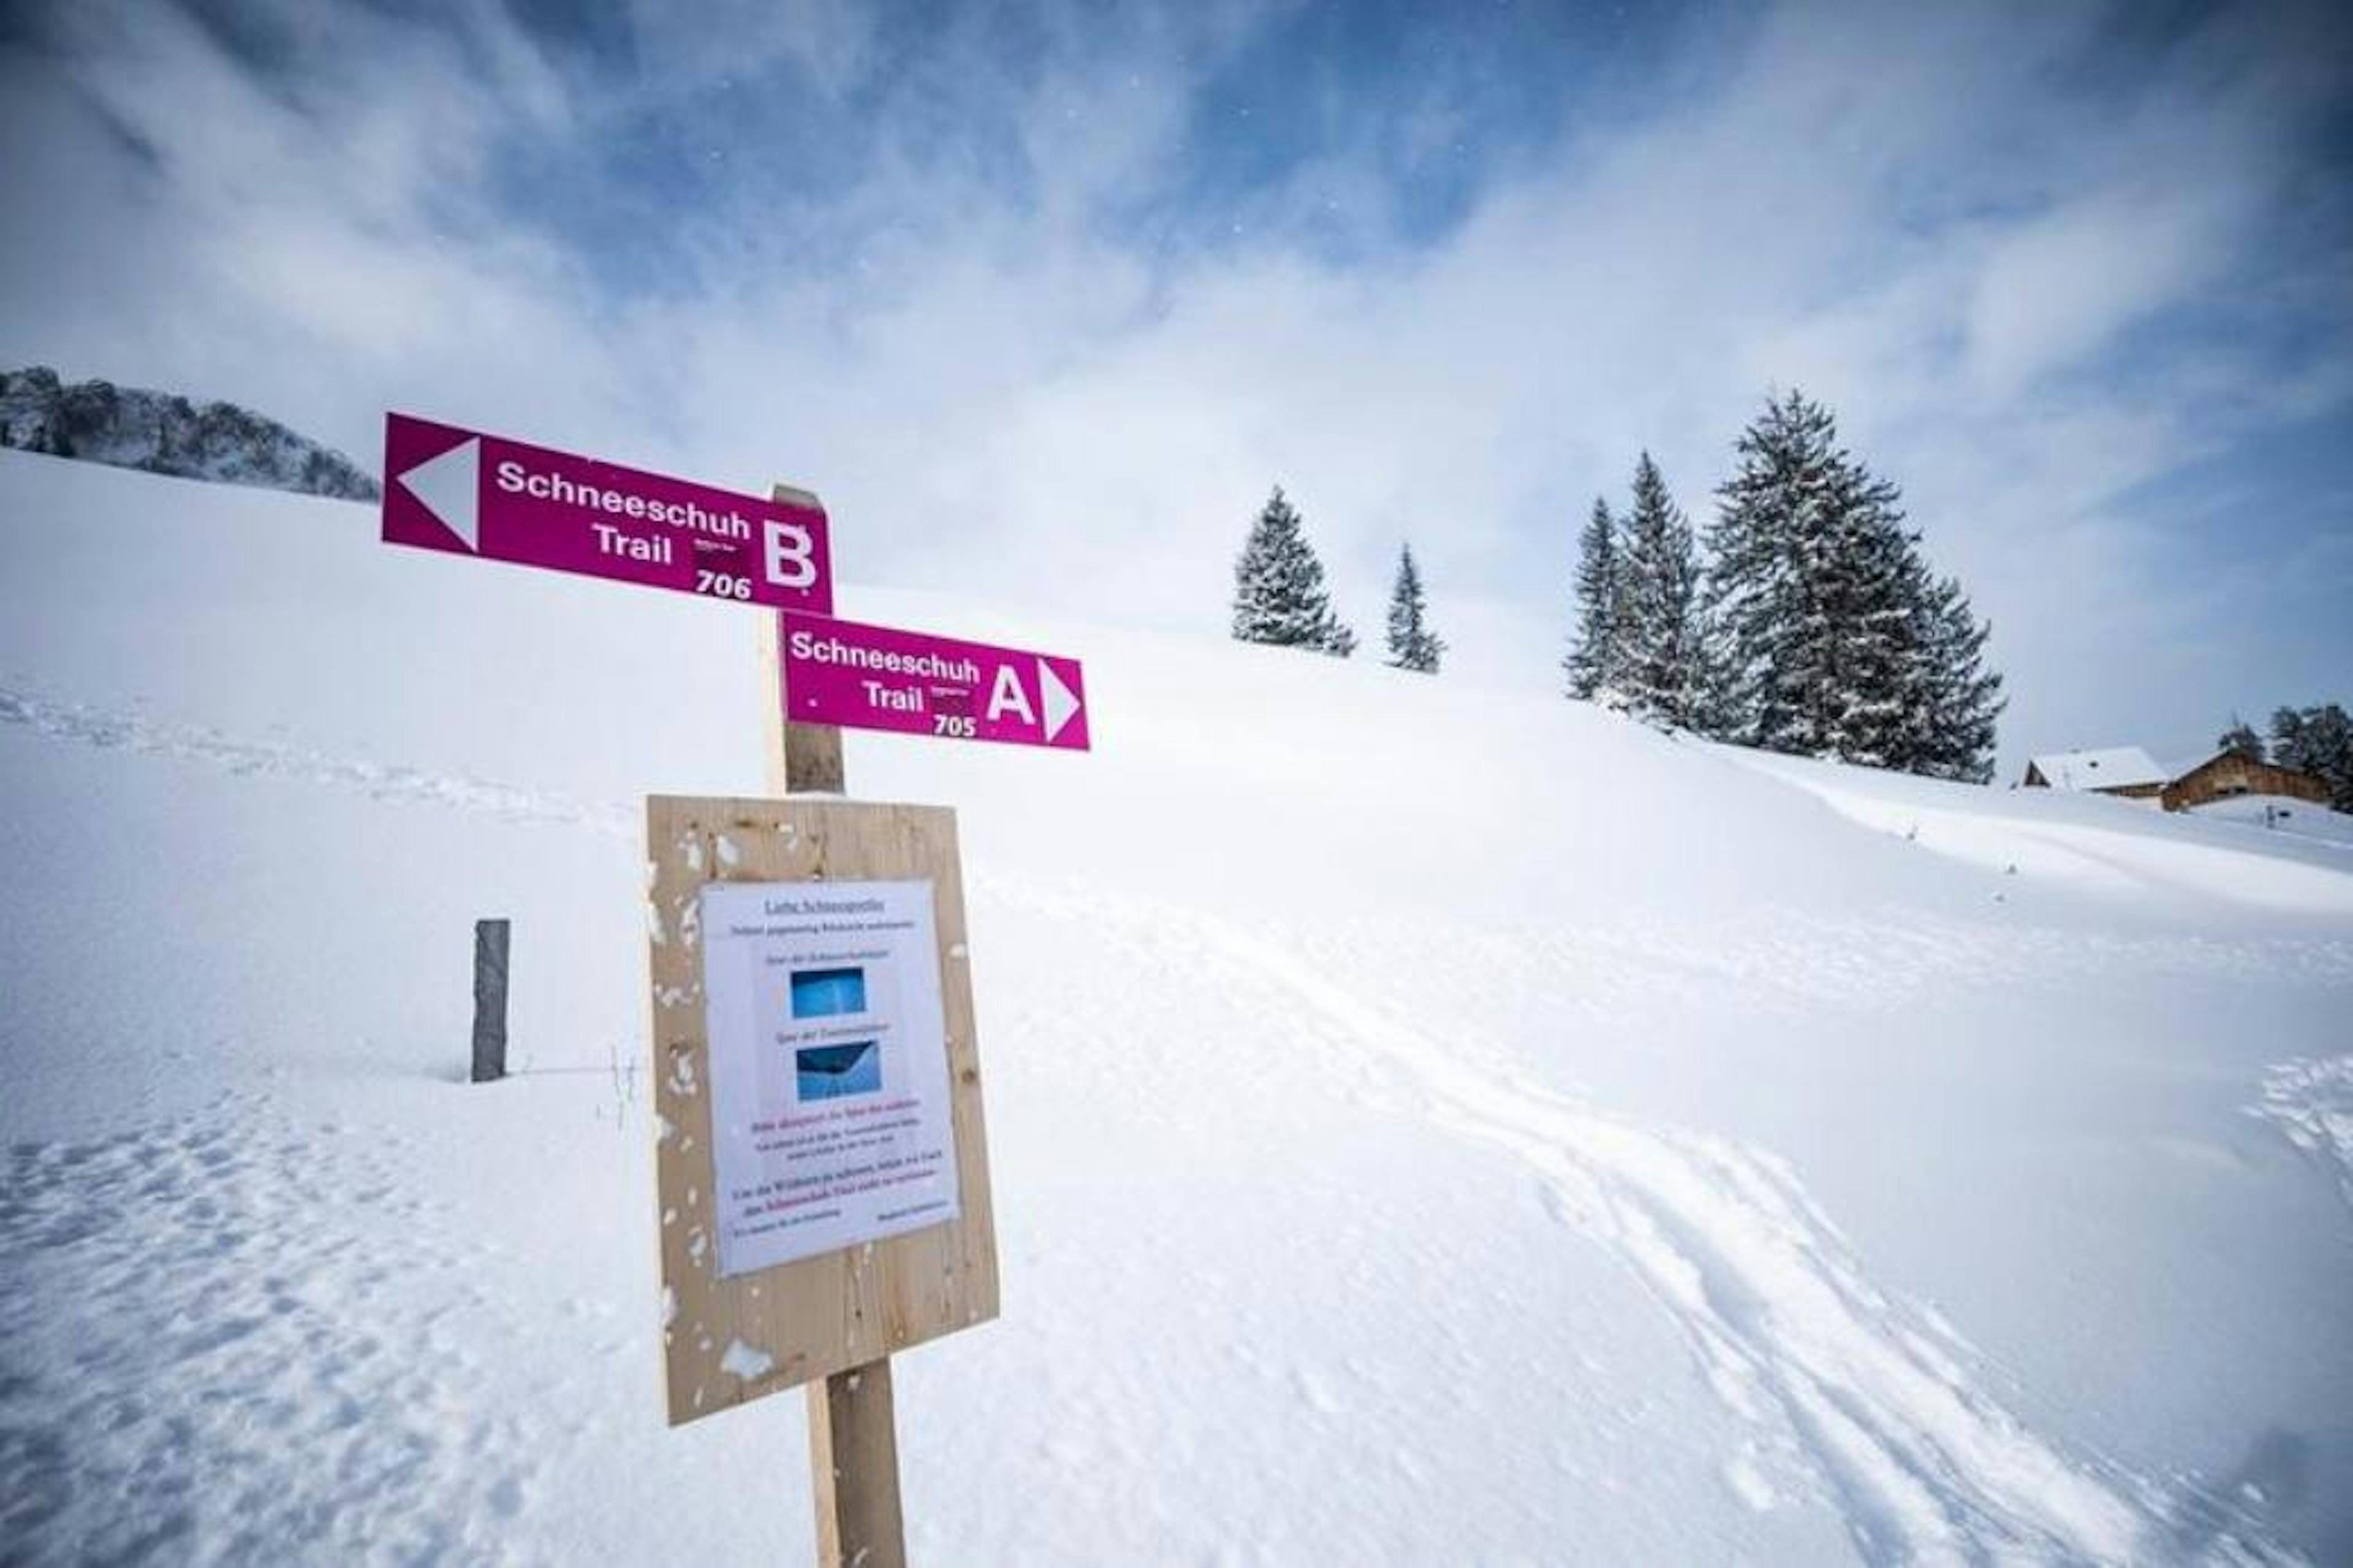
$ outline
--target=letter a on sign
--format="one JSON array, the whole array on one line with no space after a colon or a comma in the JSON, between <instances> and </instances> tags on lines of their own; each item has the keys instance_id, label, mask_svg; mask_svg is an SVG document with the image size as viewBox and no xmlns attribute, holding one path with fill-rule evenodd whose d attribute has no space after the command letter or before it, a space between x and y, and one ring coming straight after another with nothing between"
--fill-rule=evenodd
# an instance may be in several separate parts
<instances>
[{"instance_id":1,"label":"letter a on sign","mask_svg":"<svg viewBox=\"0 0 2353 1568\"><path fill-rule=\"evenodd\" d=\"M998 666L993 684L986 718L994 722L1002 718L1008 710L1017 711L1023 723L1033 726L1037 723L1035 713L1014 665L1008 663Z\"/></svg>"},{"instance_id":2,"label":"letter a on sign","mask_svg":"<svg viewBox=\"0 0 2353 1568\"><path fill-rule=\"evenodd\" d=\"M924 734L939 738L1084 751L1091 746L1082 668L1076 659L786 611L777 618L784 690L780 692L788 721ZM896 681L873 678L877 669L905 671Z\"/></svg>"}]
</instances>

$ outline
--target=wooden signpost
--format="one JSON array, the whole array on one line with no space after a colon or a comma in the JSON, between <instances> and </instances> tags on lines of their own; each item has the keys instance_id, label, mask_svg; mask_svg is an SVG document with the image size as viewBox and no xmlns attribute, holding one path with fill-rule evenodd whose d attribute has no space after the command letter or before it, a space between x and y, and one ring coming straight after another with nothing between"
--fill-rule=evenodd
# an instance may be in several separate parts
<instances>
[{"instance_id":1,"label":"wooden signpost","mask_svg":"<svg viewBox=\"0 0 2353 1568\"><path fill-rule=\"evenodd\" d=\"M673 1426L805 1384L820 1562L882 1568L904 1563L890 1355L997 1316L998 1279L955 816L947 808L849 802L839 724L1071 751L1090 746L1082 671L1075 659L833 619L828 518L815 495L779 484L765 500L468 429L389 415L382 537L390 543L679 590L759 605L766 799L652 797L647 801L652 1038L667 1409ZM477 1078L500 1039L477 1021Z\"/></svg>"},{"instance_id":2,"label":"wooden signpost","mask_svg":"<svg viewBox=\"0 0 2353 1568\"><path fill-rule=\"evenodd\" d=\"M818 1560L829 1567L892 1568L905 1562L891 1353L996 1317L998 1306L997 1260L955 819L948 809L807 798L847 789L840 730L789 721L779 623L765 616L759 635L766 785L781 801L654 798L648 802L657 1104L663 1131L657 1156L670 1418L674 1425L799 1384L806 1385ZM718 1075L712 1070L702 890L712 881L825 886L902 880L931 883L936 963L958 1212L956 1219L723 1279L713 1226L723 1223L712 1121ZM778 485L776 501L819 510L816 497ZM696 943L670 939L695 910Z\"/></svg>"}]
</instances>

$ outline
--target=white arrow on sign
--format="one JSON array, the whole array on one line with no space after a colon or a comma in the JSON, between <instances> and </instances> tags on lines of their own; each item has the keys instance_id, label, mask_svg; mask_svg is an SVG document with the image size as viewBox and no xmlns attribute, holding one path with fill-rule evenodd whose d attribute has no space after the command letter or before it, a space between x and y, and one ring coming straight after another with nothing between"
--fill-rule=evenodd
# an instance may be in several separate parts
<instances>
[{"instance_id":1,"label":"white arrow on sign","mask_svg":"<svg viewBox=\"0 0 2353 1568\"><path fill-rule=\"evenodd\" d=\"M480 438L474 437L398 476L396 481L471 551L478 551Z\"/></svg>"},{"instance_id":2,"label":"white arrow on sign","mask_svg":"<svg viewBox=\"0 0 2353 1568\"><path fill-rule=\"evenodd\" d=\"M1078 698L1067 688L1046 662L1039 659L1038 668L1045 713L1045 739L1050 742L1056 739L1062 730L1078 712L1081 705Z\"/></svg>"}]
</instances>

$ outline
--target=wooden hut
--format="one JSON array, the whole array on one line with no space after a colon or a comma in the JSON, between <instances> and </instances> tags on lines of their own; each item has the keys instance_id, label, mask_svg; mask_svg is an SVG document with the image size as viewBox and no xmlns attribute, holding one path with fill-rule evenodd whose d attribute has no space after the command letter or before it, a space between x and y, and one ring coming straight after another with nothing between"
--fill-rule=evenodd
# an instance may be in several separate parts
<instances>
[{"instance_id":1,"label":"wooden hut","mask_svg":"<svg viewBox=\"0 0 2353 1568\"><path fill-rule=\"evenodd\" d=\"M2326 805L2329 797L2326 784L2310 774L2225 751L2195 766L2164 786L2159 798L2166 811L2181 811L2223 798L2242 795L2277 796Z\"/></svg>"}]
</instances>

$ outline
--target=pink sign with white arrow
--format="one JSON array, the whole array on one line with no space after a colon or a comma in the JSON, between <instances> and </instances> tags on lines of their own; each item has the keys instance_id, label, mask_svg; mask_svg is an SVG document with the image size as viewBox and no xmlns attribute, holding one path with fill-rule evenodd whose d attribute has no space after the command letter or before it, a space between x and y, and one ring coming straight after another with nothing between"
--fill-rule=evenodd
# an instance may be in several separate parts
<instances>
[{"instance_id":1,"label":"pink sign with white arrow","mask_svg":"<svg viewBox=\"0 0 2353 1568\"><path fill-rule=\"evenodd\" d=\"M387 415L382 533L385 542L658 586L723 599L823 613L831 607L828 519L820 507L741 494L395 413Z\"/></svg>"},{"instance_id":2,"label":"pink sign with white arrow","mask_svg":"<svg viewBox=\"0 0 2353 1568\"><path fill-rule=\"evenodd\" d=\"M794 721L1076 750L1090 747L1082 670L1078 660L787 611L778 616L787 718Z\"/></svg>"}]
</instances>

